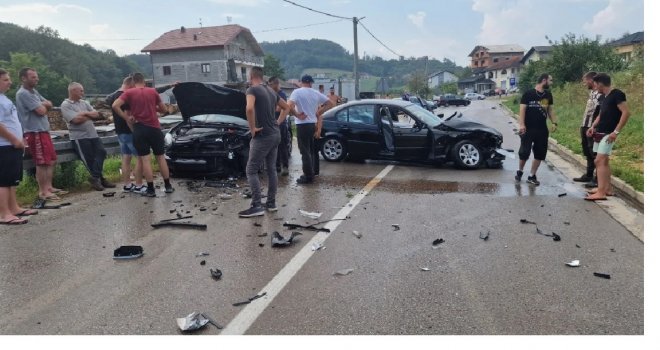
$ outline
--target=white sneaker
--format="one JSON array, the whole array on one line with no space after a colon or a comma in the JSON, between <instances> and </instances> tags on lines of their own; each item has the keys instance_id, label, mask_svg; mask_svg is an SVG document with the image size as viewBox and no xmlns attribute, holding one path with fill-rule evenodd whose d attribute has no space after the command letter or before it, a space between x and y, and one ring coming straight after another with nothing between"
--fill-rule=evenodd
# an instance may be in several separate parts
<instances>
[{"instance_id":1,"label":"white sneaker","mask_svg":"<svg viewBox=\"0 0 660 350\"><path fill-rule=\"evenodd\" d=\"M147 186L145 185L143 185L140 187L135 186L132 191L134 193L141 194L141 195L146 193L147 189Z\"/></svg>"}]
</instances>

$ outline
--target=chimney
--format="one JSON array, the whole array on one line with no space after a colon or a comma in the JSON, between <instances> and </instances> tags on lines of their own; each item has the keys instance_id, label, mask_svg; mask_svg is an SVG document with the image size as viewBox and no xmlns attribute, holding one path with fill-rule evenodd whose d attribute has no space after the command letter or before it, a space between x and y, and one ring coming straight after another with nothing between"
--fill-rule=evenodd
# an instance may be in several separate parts
<instances>
[{"instance_id":1,"label":"chimney","mask_svg":"<svg viewBox=\"0 0 660 350\"><path fill-rule=\"evenodd\" d=\"M186 29L184 26L181 26L180 31L181 33L185 33Z\"/></svg>"}]
</instances>

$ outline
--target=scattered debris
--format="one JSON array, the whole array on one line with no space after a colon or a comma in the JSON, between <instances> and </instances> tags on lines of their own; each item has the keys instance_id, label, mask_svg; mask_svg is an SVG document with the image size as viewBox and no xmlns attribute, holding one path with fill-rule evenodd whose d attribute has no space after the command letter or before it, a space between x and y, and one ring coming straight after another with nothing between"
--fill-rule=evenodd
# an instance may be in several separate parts
<instances>
[{"instance_id":1,"label":"scattered debris","mask_svg":"<svg viewBox=\"0 0 660 350\"><path fill-rule=\"evenodd\" d=\"M479 238L485 241L487 241L489 239L490 231L487 231L485 234L481 232L480 233Z\"/></svg>"},{"instance_id":2,"label":"scattered debris","mask_svg":"<svg viewBox=\"0 0 660 350\"><path fill-rule=\"evenodd\" d=\"M208 323L212 324L214 326L218 329L223 329L223 327L221 326L211 318L205 314L202 313L201 315L208 320Z\"/></svg>"},{"instance_id":3,"label":"scattered debris","mask_svg":"<svg viewBox=\"0 0 660 350\"><path fill-rule=\"evenodd\" d=\"M201 252L197 254L196 253L196 257L201 257L207 256L211 255L207 252Z\"/></svg>"},{"instance_id":4,"label":"scattered debris","mask_svg":"<svg viewBox=\"0 0 660 350\"><path fill-rule=\"evenodd\" d=\"M221 279L223 274L221 270L216 268L217 269L210 269L210 273L212 278L217 281Z\"/></svg>"},{"instance_id":5,"label":"scattered debris","mask_svg":"<svg viewBox=\"0 0 660 350\"><path fill-rule=\"evenodd\" d=\"M400 229L400 228L399 224L393 224L391 225L394 229L394 231L399 231Z\"/></svg>"},{"instance_id":6,"label":"scattered debris","mask_svg":"<svg viewBox=\"0 0 660 350\"><path fill-rule=\"evenodd\" d=\"M611 253L612 252L616 252L616 250L614 248L610 248Z\"/></svg>"},{"instance_id":7,"label":"scattered debris","mask_svg":"<svg viewBox=\"0 0 660 350\"><path fill-rule=\"evenodd\" d=\"M296 224L284 223L283 226L288 228L291 229L305 229L314 231L331 232L329 229L325 228L319 228L313 225L302 225Z\"/></svg>"},{"instance_id":8,"label":"scattered debris","mask_svg":"<svg viewBox=\"0 0 660 350\"><path fill-rule=\"evenodd\" d=\"M326 249L326 248L323 244L319 243L313 243L311 249L313 250L311 251L316 251Z\"/></svg>"},{"instance_id":9,"label":"scattered debris","mask_svg":"<svg viewBox=\"0 0 660 350\"><path fill-rule=\"evenodd\" d=\"M575 245L577 248L581 248L581 246L577 244Z\"/></svg>"},{"instance_id":10,"label":"scattered debris","mask_svg":"<svg viewBox=\"0 0 660 350\"><path fill-rule=\"evenodd\" d=\"M108 197L114 197L116 193L117 192L106 192L102 194L102 196L107 198Z\"/></svg>"},{"instance_id":11,"label":"scattered debris","mask_svg":"<svg viewBox=\"0 0 660 350\"><path fill-rule=\"evenodd\" d=\"M260 234L258 234L257 237L265 237L269 234L266 232Z\"/></svg>"},{"instance_id":12,"label":"scattered debris","mask_svg":"<svg viewBox=\"0 0 660 350\"><path fill-rule=\"evenodd\" d=\"M559 196L557 197L563 197L567 195L567 193L562 193L557 195Z\"/></svg>"},{"instance_id":13,"label":"scattered debris","mask_svg":"<svg viewBox=\"0 0 660 350\"><path fill-rule=\"evenodd\" d=\"M229 180L225 181L207 181L204 183L204 187L221 188L237 188L238 186L235 180Z\"/></svg>"},{"instance_id":14,"label":"scattered debris","mask_svg":"<svg viewBox=\"0 0 660 350\"><path fill-rule=\"evenodd\" d=\"M181 227L195 229L206 230L208 225L204 224L193 223L189 221L183 222L176 222L179 220L192 218L192 216L183 216L179 217L170 219L165 219L150 225L154 228L158 228L168 226L177 227Z\"/></svg>"},{"instance_id":15,"label":"scattered debris","mask_svg":"<svg viewBox=\"0 0 660 350\"><path fill-rule=\"evenodd\" d=\"M562 223L566 224L564 225L570 225L570 222L566 221Z\"/></svg>"},{"instance_id":16,"label":"scattered debris","mask_svg":"<svg viewBox=\"0 0 660 350\"><path fill-rule=\"evenodd\" d=\"M594 276L606 279L611 279L611 278L610 274L594 272Z\"/></svg>"},{"instance_id":17,"label":"scattered debris","mask_svg":"<svg viewBox=\"0 0 660 350\"><path fill-rule=\"evenodd\" d=\"M362 234L357 231L353 231L352 233L356 238L360 239L362 236Z\"/></svg>"},{"instance_id":18,"label":"scattered debris","mask_svg":"<svg viewBox=\"0 0 660 350\"><path fill-rule=\"evenodd\" d=\"M532 224L536 225L536 223L531 221L529 221L526 219L520 219L520 223L527 224Z\"/></svg>"},{"instance_id":19,"label":"scattered debris","mask_svg":"<svg viewBox=\"0 0 660 350\"><path fill-rule=\"evenodd\" d=\"M143 256L144 252L142 246L121 246L114 251L113 259L135 259Z\"/></svg>"},{"instance_id":20,"label":"scattered debris","mask_svg":"<svg viewBox=\"0 0 660 350\"><path fill-rule=\"evenodd\" d=\"M579 267L580 265L580 261L578 260L572 260L571 262L565 263L567 266L574 267Z\"/></svg>"},{"instance_id":21,"label":"scattered debris","mask_svg":"<svg viewBox=\"0 0 660 350\"><path fill-rule=\"evenodd\" d=\"M257 222L255 222L254 221L253 226L258 227L262 227L262 224Z\"/></svg>"},{"instance_id":22,"label":"scattered debris","mask_svg":"<svg viewBox=\"0 0 660 350\"><path fill-rule=\"evenodd\" d=\"M55 205L51 205L45 204L48 202L44 199L38 198L33 204L32 208L35 209L60 209L63 207L71 205L71 203L66 202L64 203L60 203Z\"/></svg>"},{"instance_id":23,"label":"scattered debris","mask_svg":"<svg viewBox=\"0 0 660 350\"><path fill-rule=\"evenodd\" d=\"M554 232L552 232L552 235L553 241L560 241L561 239L561 237L557 234Z\"/></svg>"},{"instance_id":24,"label":"scattered debris","mask_svg":"<svg viewBox=\"0 0 660 350\"><path fill-rule=\"evenodd\" d=\"M432 243L432 244L434 248L438 248L440 244L444 243L445 241L445 240L441 238L439 239L435 239Z\"/></svg>"},{"instance_id":25,"label":"scattered debris","mask_svg":"<svg viewBox=\"0 0 660 350\"><path fill-rule=\"evenodd\" d=\"M203 328L209 321L202 313L194 312L183 318L177 318L176 321L179 328L184 332L197 330Z\"/></svg>"},{"instance_id":26,"label":"scattered debris","mask_svg":"<svg viewBox=\"0 0 660 350\"><path fill-rule=\"evenodd\" d=\"M219 196L221 200L228 200L232 199L232 195L224 193L217 195Z\"/></svg>"},{"instance_id":27,"label":"scattered debris","mask_svg":"<svg viewBox=\"0 0 660 350\"><path fill-rule=\"evenodd\" d=\"M260 246L258 247L262 247L266 246L262 243L257 244Z\"/></svg>"},{"instance_id":28,"label":"scattered debris","mask_svg":"<svg viewBox=\"0 0 660 350\"><path fill-rule=\"evenodd\" d=\"M182 203L182 200L174 200L173 203Z\"/></svg>"},{"instance_id":29,"label":"scattered debris","mask_svg":"<svg viewBox=\"0 0 660 350\"><path fill-rule=\"evenodd\" d=\"M299 213L303 216L313 219L319 219L322 215L322 213L316 212L310 212L299 209Z\"/></svg>"},{"instance_id":30,"label":"scattered debris","mask_svg":"<svg viewBox=\"0 0 660 350\"><path fill-rule=\"evenodd\" d=\"M262 293L250 298L246 301L243 301L231 304L234 306L240 306L248 304L255 300L260 298L266 295L266 291Z\"/></svg>"},{"instance_id":31,"label":"scattered debris","mask_svg":"<svg viewBox=\"0 0 660 350\"><path fill-rule=\"evenodd\" d=\"M338 275L345 276L353 272L355 270L351 268L347 268L349 269L345 269L334 272L333 275Z\"/></svg>"},{"instance_id":32,"label":"scattered debris","mask_svg":"<svg viewBox=\"0 0 660 350\"><path fill-rule=\"evenodd\" d=\"M427 267L421 267L420 269L423 271L429 271L431 270Z\"/></svg>"},{"instance_id":33,"label":"scattered debris","mask_svg":"<svg viewBox=\"0 0 660 350\"><path fill-rule=\"evenodd\" d=\"M271 247L286 246L292 244L295 236L302 235L300 232L292 232L292 234L288 237L283 237L279 232L275 231L271 234Z\"/></svg>"},{"instance_id":34,"label":"scattered debris","mask_svg":"<svg viewBox=\"0 0 660 350\"><path fill-rule=\"evenodd\" d=\"M200 265L203 266L207 265L206 264L206 260L202 260L201 262L200 260Z\"/></svg>"}]
</instances>

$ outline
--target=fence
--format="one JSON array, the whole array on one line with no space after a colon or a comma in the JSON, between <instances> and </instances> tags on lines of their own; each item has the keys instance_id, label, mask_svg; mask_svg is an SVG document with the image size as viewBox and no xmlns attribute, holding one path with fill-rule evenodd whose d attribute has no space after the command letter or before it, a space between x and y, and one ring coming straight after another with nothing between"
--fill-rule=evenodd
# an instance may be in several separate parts
<instances>
[{"instance_id":1,"label":"fence","mask_svg":"<svg viewBox=\"0 0 660 350\"><path fill-rule=\"evenodd\" d=\"M74 150L70 139L59 141L53 141L54 147L57 154L57 163L63 163L73 161L79 159ZM104 136L100 136L102 142L108 154L116 154L120 153L120 148L117 135L112 135ZM28 152L25 152L23 160L23 166L25 170L34 168L34 164L31 157Z\"/></svg>"}]
</instances>

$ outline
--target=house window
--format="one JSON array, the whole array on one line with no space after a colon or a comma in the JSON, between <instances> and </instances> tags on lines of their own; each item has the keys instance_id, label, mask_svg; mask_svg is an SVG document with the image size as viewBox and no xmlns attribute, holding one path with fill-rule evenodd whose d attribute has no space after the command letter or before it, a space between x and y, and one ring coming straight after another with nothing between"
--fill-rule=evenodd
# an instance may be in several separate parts
<instances>
[{"instance_id":1,"label":"house window","mask_svg":"<svg viewBox=\"0 0 660 350\"><path fill-rule=\"evenodd\" d=\"M210 73L211 69L211 67L209 63L205 63L201 65L202 74L203 73Z\"/></svg>"},{"instance_id":2,"label":"house window","mask_svg":"<svg viewBox=\"0 0 660 350\"><path fill-rule=\"evenodd\" d=\"M507 73L507 70L505 69L503 70L502 70L501 74L504 75L508 74Z\"/></svg>"},{"instance_id":3,"label":"house window","mask_svg":"<svg viewBox=\"0 0 660 350\"><path fill-rule=\"evenodd\" d=\"M500 60L498 58L494 58L493 61L495 63L496 63Z\"/></svg>"},{"instance_id":4,"label":"house window","mask_svg":"<svg viewBox=\"0 0 660 350\"><path fill-rule=\"evenodd\" d=\"M163 66L163 74L164 76L168 76L171 75L171 66Z\"/></svg>"}]
</instances>

